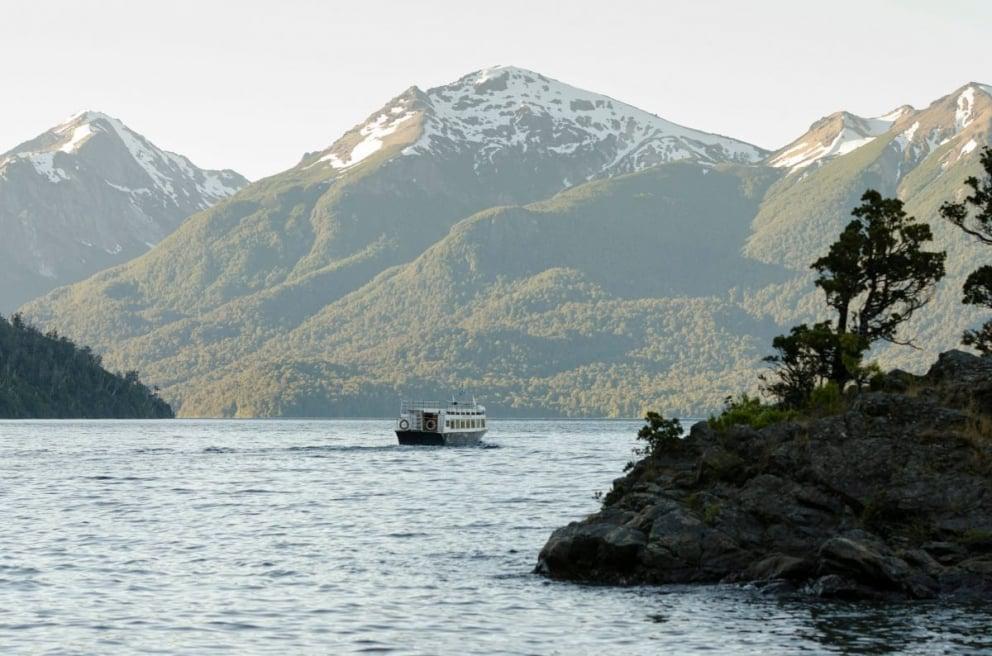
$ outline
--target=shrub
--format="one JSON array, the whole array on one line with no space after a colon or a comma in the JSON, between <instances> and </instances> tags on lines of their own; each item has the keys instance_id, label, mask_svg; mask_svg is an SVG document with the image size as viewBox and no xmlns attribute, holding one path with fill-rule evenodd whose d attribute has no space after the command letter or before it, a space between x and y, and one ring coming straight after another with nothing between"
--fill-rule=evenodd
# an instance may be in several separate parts
<instances>
[{"instance_id":1,"label":"shrub","mask_svg":"<svg viewBox=\"0 0 992 656\"><path fill-rule=\"evenodd\" d=\"M718 430L725 430L736 425L745 425L758 429L773 424L793 419L799 415L795 410L784 409L776 405L762 403L759 398L743 394L735 399L731 397L727 398L725 408L719 416L711 416L708 421L709 426Z\"/></svg>"},{"instance_id":2,"label":"shrub","mask_svg":"<svg viewBox=\"0 0 992 656\"><path fill-rule=\"evenodd\" d=\"M805 409L809 415L816 416L826 416L840 413L845 409L844 397L839 385L831 381L815 388L811 393Z\"/></svg>"},{"instance_id":3,"label":"shrub","mask_svg":"<svg viewBox=\"0 0 992 656\"><path fill-rule=\"evenodd\" d=\"M648 412L645 417L646 425L640 429L637 436L639 440L643 440L647 443L644 448L634 450L639 455L651 457L668 450L674 450L678 448L682 436L683 430L678 418L666 419L660 414L655 412Z\"/></svg>"}]
</instances>

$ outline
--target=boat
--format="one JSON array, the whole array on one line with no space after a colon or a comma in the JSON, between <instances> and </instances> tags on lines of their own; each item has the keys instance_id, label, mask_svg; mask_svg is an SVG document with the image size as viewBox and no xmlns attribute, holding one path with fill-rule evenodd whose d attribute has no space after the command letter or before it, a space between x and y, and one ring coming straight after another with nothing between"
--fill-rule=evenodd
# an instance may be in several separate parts
<instances>
[{"instance_id":1,"label":"boat","mask_svg":"<svg viewBox=\"0 0 992 656\"><path fill-rule=\"evenodd\" d=\"M400 445L453 446L469 446L478 444L487 430L487 420L485 407L477 403L474 398L468 404L455 399L447 402L427 401L402 401L395 431Z\"/></svg>"}]
</instances>

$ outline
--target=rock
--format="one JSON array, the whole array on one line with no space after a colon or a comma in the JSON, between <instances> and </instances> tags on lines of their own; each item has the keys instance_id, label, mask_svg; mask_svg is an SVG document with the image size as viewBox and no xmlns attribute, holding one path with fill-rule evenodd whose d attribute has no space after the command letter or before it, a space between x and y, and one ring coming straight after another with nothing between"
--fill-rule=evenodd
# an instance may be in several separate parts
<instances>
[{"instance_id":1,"label":"rock","mask_svg":"<svg viewBox=\"0 0 992 656\"><path fill-rule=\"evenodd\" d=\"M910 549L900 553L900 557L905 561L913 568L922 572L928 576L935 579L943 573L945 568L926 551L923 549Z\"/></svg>"},{"instance_id":2,"label":"rock","mask_svg":"<svg viewBox=\"0 0 992 656\"><path fill-rule=\"evenodd\" d=\"M958 350L950 350L939 355L936 363L932 365L925 377L931 381L952 381L956 383L978 381L986 381L992 374L992 360L983 358L974 354Z\"/></svg>"},{"instance_id":3,"label":"rock","mask_svg":"<svg viewBox=\"0 0 992 656\"><path fill-rule=\"evenodd\" d=\"M863 543L841 537L835 537L824 542L819 551L820 571L825 572L842 574L856 580L862 580L886 587L898 587L908 575L909 567L906 562L887 554L883 554Z\"/></svg>"},{"instance_id":4,"label":"rock","mask_svg":"<svg viewBox=\"0 0 992 656\"><path fill-rule=\"evenodd\" d=\"M861 584L851 579L835 574L828 574L815 580L806 588L807 592L814 596L829 599L857 600L866 599L879 599L884 598L885 594L871 587Z\"/></svg>"},{"instance_id":5,"label":"rock","mask_svg":"<svg viewBox=\"0 0 992 656\"><path fill-rule=\"evenodd\" d=\"M911 568L908 562L890 553L883 547L879 549L847 538L836 537L828 540L821 546L819 569L821 573L831 573L840 575L861 585L870 587L877 590L898 591L915 598L932 598L938 590L938 583L921 568Z\"/></svg>"},{"instance_id":6,"label":"rock","mask_svg":"<svg viewBox=\"0 0 992 656\"><path fill-rule=\"evenodd\" d=\"M620 583L639 561L640 553L646 545L646 536L639 530L607 523L570 524L555 532L541 553L539 571L550 576L573 578L585 570L590 573L589 578L601 580L605 578Z\"/></svg>"},{"instance_id":7,"label":"rock","mask_svg":"<svg viewBox=\"0 0 992 656\"><path fill-rule=\"evenodd\" d=\"M957 543L944 541L931 541L923 544L921 548L938 562L945 564L960 561L967 555L967 549L962 545Z\"/></svg>"},{"instance_id":8,"label":"rock","mask_svg":"<svg viewBox=\"0 0 992 656\"><path fill-rule=\"evenodd\" d=\"M745 461L737 455L719 446L715 446L707 449L700 458L697 473L697 482L718 481L733 481L741 479L745 474Z\"/></svg>"},{"instance_id":9,"label":"rock","mask_svg":"<svg viewBox=\"0 0 992 656\"><path fill-rule=\"evenodd\" d=\"M922 383L922 377L913 374L899 369L894 369L883 376L878 386L881 391L901 393L907 391L915 385Z\"/></svg>"},{"instance_id":10,"label":"rock","mask_svg":"<svg viewBox=\"0 0 992 656\"><path fill-rule=\"evenodd\" d=\"M768 426L759 431L742 425L720 432L703 423L696 425L677 450L641 460L613 486L600 512L554 532L540 554L537 571L553 578L606 583L754 583L769 593L796 591L826 598L917 599L937 596L992 601L992 438L983 426L992 426L992 359L952 351L943 355L924 377L897 371L885 376L878 391L861 393L842 414Z\"/></svg>"},{"instance_id":11,"label":"rock","mask_svg":"<svg viewBox=\"0 0 992 656\"><path fill-rule=\"evenodd\" d=\"M992 577L992 557L981 557L966 560L961 562L958 566L961 570L986 577Z\"/></svg>"},{"instance_id":12,"label":"rock","mask_svg":"<svg viewBox=\"0 0 992 656\"><path fill-rule=\"evenodd\" d=\"M795 581L807 579L815 570L814 562L805 558L776 554L749 565L744 575L745 580L765 581L782 579Z\"/></svg>"},{"instance_id":13,"label":"rock","mask_svg":"<svg viewBox=\"0 0 992 656\"><path fill-rule=\"evenodd\" d=\"M774 580L766 583L759 584L758 588L763 595L774 596L783 596L793 594L797 592L797 587L793 582L785 580Z\"/></svg>"}]
</instances>

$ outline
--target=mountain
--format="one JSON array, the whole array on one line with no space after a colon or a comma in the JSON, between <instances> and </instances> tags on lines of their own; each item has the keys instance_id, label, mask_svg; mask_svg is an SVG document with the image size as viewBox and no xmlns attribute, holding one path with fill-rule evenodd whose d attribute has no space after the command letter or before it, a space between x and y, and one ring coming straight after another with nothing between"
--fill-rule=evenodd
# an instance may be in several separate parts
<instances>
[{"instance_id":1,"label":"mountain","mask_svg":"<svg viewBox=\"0 0 992 656\"><path fill-rule=\"evenodd\" d=\"M919 351L909 348L883 348L879 354L884 365L916 370L947 348L956 345L963 330L979 321L981 311L960 303L962 281L989 254L939 217L938 209L945 200L962 198L964 178L979 174L978 155L982 147L992 144L992 87L971 82L921 109L903 107L879 119L862 119L846 114L847 126L861 122L874 127L874 132L863 137L842 128L826 139L846 141L843 149L802 166L783 161L783 150L768 159L787 174L770 188L755 219L743 252L751 258L793 269L797 277L787 285L771 287L749 302L782 322L812 319L822 297L812 286L812 273L807 268L850 219L850 212L866 188L874 188L885 194L903 199L908 213L931 224L937 246L948 251L947 274L932 302L909 325L906 333L918 336ZM822 120L795 143L813 142Z\"/></svg>"},{"instance_id":2,"label":"mountain","mask_svg":"<svg viewBox=\"0 0 992 656\"><path fill-rule=\"evenodd\" d=\"M162 150L118 120L97 112L84 112L0 156L0 230L5 235L0 247L0 276L9 283L0 288L0 311L7 311L58 286L71 283L142 254L176 228L188 216L230 196L248 182L234 171L210 171L197 168L185 157Z\"/></svg>"},{"instance_id":3,"label":"mountain","mask_svg":"<svg viewBox=\"0 0 992 656\"><path fill-rule=\"evenodd\" d=\"M764 191L777 176L767 169L681 162L584 185L535 204L487 209L458 223L448 234L408 264L392 268L244 358L196 378L182 393L183 407L192 414L265 415L370 414L389 411L399 392L412 395L471 387L499 405L501 414L636 414L647 393L661 395L677 387L688 366L697 368L693 382L698 394L717 406L723 399L723 382L752 364L776 326L747 315L726 297L725 289L756 288L785 279L783 269L740 257L739 247ZM725 266L700 269L697 263L714 261ZM152 377L168 373L152 364ZM620 235L644 235L639 242Z\"/></svg>"},{"instance_id":4,"label":"mountain","mask_svg":"<svg viewBox=\"0 0 992 656\"><path fill-rule=\"evenodd\" d=\"M821 244L823 235L839 232L864 189L871 186L888 195L897 195L912 204L942 186L944 181L961 186L961 171L974 166L979 145L988 145L992 128L992 87L971 82L920 111L905 105L883 117L866 119L844 112L829 116L813 124L808 132L785 148L771 155L767 163L788 173L773 189L755 221L755 230L748 243L747 253L759 259L804 268Z\"/></svg>"},{"instance_id":5,"label":"mountain","mask_svg":"<svg viewBox=\"0 0 992 656\"><path fill-rule=\"evenodd\" d=\"M10 322L0 316L0 418L173 418L172 408L154 392L140 382L134 372L123 375L110 373L101 367L101 359L88 348L78 348L70 341L54 333L44 334L23 322L16 314Z\"/></svg>"},{"instance_id":6,"label":"mountain","mask_svg":"<svg viewBox=\"0 0 992 656\"><path fill-rule=\"evenodd\" d=\"M639 170L662 163L687 159L704 162L754 162L766 155L761 149L743 142L682 127L644 111L602 95L584 91L527 70L500 66L472 73L451 84L424 92L412 86L326 150L306 158L309 165L343 169L353 167L390 144L402 144L402 155L454 160L470 165L475 174L504 186L544 184L556 191L585 180Z\"/></svg>"},{"instance_id":7,"label":"mountain","mask_svg":"<svg viewBox=\"0 0 992 656\"><path fill-rule=\"evenodd\" d=\"M989 88L974 83L920 110L903 107L883 117L866 119L842 112L816 122L808 133L774 154L729 138L686 129L622 103L514 67L480 70L441 88L403 92L324 150L306 154L299 164L195 215L148 254L25 306L31 319L93 344L116 367L141 369L185 415L349 415L389 413L399 395L438 394L466 386L480 392L499 415L633 415L650 406L687 414L712 410L732 390L753 385L772 335L823 314L808 267L840 230L866 186L901 195L916 215L934 224L939 246L950 249L949 275L933 304L913 324L922 351L896 347L877 352L883 362L913 367L954 343L978 314L958 304L960 282L982 253L936 218L940 203L960 192L964 178L977 171L978 145L989 144Z\"/></svg>"}]
</instances>

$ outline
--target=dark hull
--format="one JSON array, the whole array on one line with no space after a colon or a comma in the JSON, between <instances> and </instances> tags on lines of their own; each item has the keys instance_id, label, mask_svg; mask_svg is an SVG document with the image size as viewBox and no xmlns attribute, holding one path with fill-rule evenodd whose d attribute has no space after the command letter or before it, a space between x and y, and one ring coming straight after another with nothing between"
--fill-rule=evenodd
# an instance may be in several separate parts
<instances>
[{"instance_id":1,"label":"dark hull","mask_svg":"<svg viewBox=\"0 0 992 656\"><path fill-rule=\"evenodd\" d=\"M459 432L442 433L424 431L396 430L396 434L400 445L433 446L470 446L479 444L485 431Z\"/></svg>"}]
</instances>

